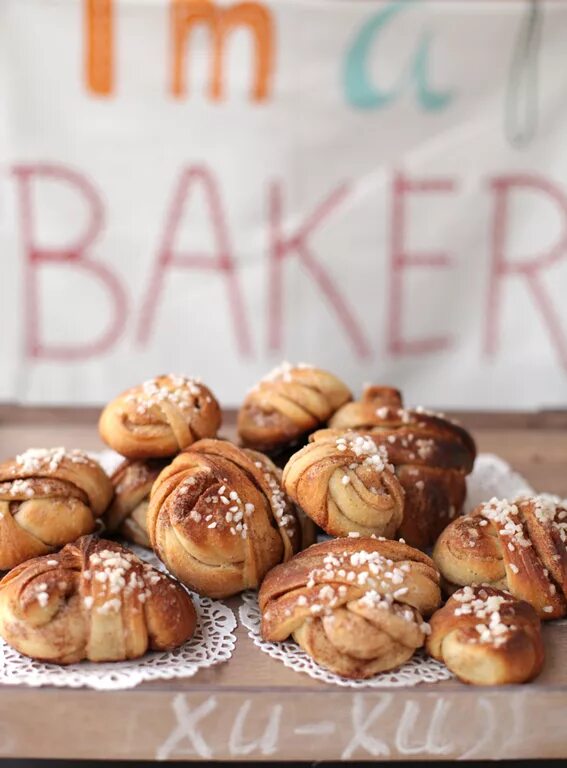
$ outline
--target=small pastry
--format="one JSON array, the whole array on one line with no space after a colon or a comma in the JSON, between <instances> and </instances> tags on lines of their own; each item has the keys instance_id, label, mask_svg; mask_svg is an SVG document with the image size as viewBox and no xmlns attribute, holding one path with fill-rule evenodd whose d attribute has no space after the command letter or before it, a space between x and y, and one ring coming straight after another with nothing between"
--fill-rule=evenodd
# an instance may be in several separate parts
<instances>
[{"instance_id":1,"label":"small pastry","mask_svg":"<svg viewBox=\"0 0 567 768\"><path fill-rule=\"evenodd\" d=\"M244 446L270 453L280 451L297 442L307 434L324 424L339 407L351 399L351 393L343 383L329 372L303 364L292 366L287 362L269 374L249 392L238 414L238 434Z\"/></svg>"},{"instance_id":2,"label":"small pastry","mask_svg":"<svg viewBox=\"0 0 567 768\"><path fill-rule=\"evenodd\" d=\"M99 420L99 431L103 441L123 456L133 459L171 457L201 438L216 436L221 422L221 411L218 403L208 388L197 380L170 374L158 377L128 390L112 401L104 409Z\"/></svg>"},{"instance_id":3,"label":"small pastry","mask_svg":"<svg viewBox=\"0 0 567 768\"><path fill-rule=\"evenodd\" d=\"M567 612L567 504L556 497L541 494L540 496L519 498L512 502L494 498L478 507L469 515L457 519L443 531L434 548L433 557L450 591L460 586L483 584L507 590L515 597L531 604L541 619L546 620L564 617Z\"/></svg>"},{"instance_id":4,"label":"small pastry","mask_svg":"<svg viewBox=\"0 0 567 768\"><path fill-rule=\"evenodd\" d=\"M63 448L48 449L30 449L13 459L0 464L0 570L6 570L28 559L52 552L83 535L95 531L97 522L109 504L113 491L111 482L100 466L80 450L67 451Z\"/></svg>"},{"instance_id":5,"label":"small pastry","mask_svg":"<svg viewBox=\"0 0 567 768\"><path fill-rule=\"evenodd\" d=\"M147 516L148 533L152 547L171 572L186 585L209 597L227 597L250 587L257 587L268 570L278 563L290 558L301 546L301 531L295 508L281 489L279 471L268 458L257 452L238 448L227 441L215 440L201 440L179 455L160 475L153 486Z\"/></svg>"},{"instance_id":6,"label":"small pastry","mask_svg":"<svg viewBox=\"0 0 567 768\"><path fill-rule=\"evenodd\" d=\"M409 544L424 549L433 545L443 528L461 512L466 495L466 476L472 469L476 454L475 444L469 433L458 425L441 416L419 408L414 410L404 409L400 392L390 387L368 386L364 392L361 400L345 404L330 418L329 427L336 436L353 430L370 436L378 446L384 446L387 450L390 463L395 467L396 474L405 491L405 508L403 521L398 532Z\"/></svg>"},{"instance_id":7,"label":"small pastry","mask_svg":"<svg viewBox=\"0 0 567 768\"><path fill-rule=\"evenodd\" d=\"M426 648L429 654L446 665L463 682L478 685L495 685L524 683L536 677L541 671L544 660L544 648L539 617L529 603L517 600L508 593L491 587L465 587L453 594L445 606L438 610L430 620L431 632L426 641Z\"/></svg>"},{"instance_id":8,"label":"small pastry","mask_svg":"<svg viewBox=\"0 0 567 768\"><path fill-rule=\"evenodd\" d=\"M151 547L147 532L146 517L152 485L166 465L166 461L158 459L147 459L145 460L126 460L116 469L111 478L115 491L112 503L104 515L106 529L110 532L115 532L127 540L144 547Z\"/></svg>"},{"instance_id":9,"label":"small pastry","mask_svg":"<svg viewBox=\"0 0 567 768\"><path fill-rule=\"evenodd\" d=\"M196 627L196 613L190 596L177 582L139 559L127 549L114 542L101 540L94 536L84 536L55 554L35 558L14 568L0 581L0 634L8 644L24 655L43 661L60 664L70 664L86 659L95 662L128 660L142 656L149 650L170 650L190 639Z\"/></svg>"},{"instance_id":10,"label":"small pastry","mask_svg":"<svg viewBox=\"0 0 567 768\"><path fill-rule=\"evenodd\" d=\"M268 642L282 642L291 635L301 648L319 664L344 677L363 679L394 668L409 660L417 649L423 646L428 627L423 618L433 614L440 603L439 575L431 559L424 554L399 542L360 537L336 539L315 544L269 572L262 584L259 594L259 603L262 614L261 636Z\"/></svg>"},{"instance_id":11,"label":"small pastry","mask_svg":"<svg viewBox=\"0 0 567 768\"><path fill-rule=\"evenodd\" d=\"M326 532L333 536L346 536L353 531L365 536L377 535L392 538L402 523L404 510L404 491L388 460L386 450L382 447L377 447L372 438L355 433L345 433L338 437L323 431L315 434L313 441L292 456L284 468L283 477L283 489L309 517Z\"/></svg>"}]
</instances>

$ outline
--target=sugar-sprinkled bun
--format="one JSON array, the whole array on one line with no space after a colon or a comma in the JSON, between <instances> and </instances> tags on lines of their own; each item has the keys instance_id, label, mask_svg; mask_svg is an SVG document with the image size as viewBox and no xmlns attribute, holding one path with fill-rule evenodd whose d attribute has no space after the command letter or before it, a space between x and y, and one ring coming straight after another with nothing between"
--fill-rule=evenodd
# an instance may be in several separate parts
<instances>
[{"instance_id":1,"label":"sugar-sprinkled bun","mask_svg":"<svg viewBox=\"0 0 567 768\"><path fill-rule=\"evenodd\" d=\"M0 464L0 570L6 570L28 559L52 552L83 535L94 531L112 496L113 490L111 482L97 462L80 450L50 449L30 449L15 458Z\"/></svg>"},{"instance_id":2,"label":"sugar-sprinkled bun","mask_svg":"<svg viewBox=\"0 0 567 768\"><path fill-rule=\"evenodd\" d=\"M286 492L313 521L329 534L335 536L346 536L352 531L366 536L377 535L392 538L402 523L404 511L404 491L388 460L386 449L378 447L370 437L348 432L337 437L324 431L315 434L312 442L293 455L284 468L283 485Z\"/></svg>"},{"instance_id":3,"label":"sugar-sprinkled bun","mask_svg":"<svg viewBox=\"0 0 567 768\"><path fill-rule=\"evenodd\" d=\"M133 659L142 656L149 650L169 650L182 644L193 635L196 624L196 613L189 594L174 580L138 559L133 553L116 543L99 539L93 536L85 536L56 554L36 558L20 565L8 573L0 583L0 634L8 644L24 655L44 661L61 664L70 664L86 659L97 662Z\"/></svg>"},{"instance_id":4,"label":"sugar-sprinkled bun","mask_svg":"<svg viewBox=\"0 0 567 768\"><path fill-rule=\"evenodd\" d=\"M363 679L396 667L408 660L423 643L429 628L424 621L440 605L439 575L431 559L424 554L400 542L361 537L336 539L315 544L269 572L260 589L259 602L262 613L262 636L268 642L282 642L290 636L319 664L344 677Z\"/></svg>"},{"instance_id":5,"label":"sugar-sprinkled bun","mask_svg":"<svg viewBox=\"0 0 567 768\"><path fill-rule=\"evenodd\" d=\"M280 472L267 457L254 451L240 449L226 441L208 439L198 442L182 453L161 473L153 486L147 518L148 532L152 546L158 556L183 583L208 597L226 597L251 587L257 587L269 569L292 556L301 545L301 531L295 508L280 488Z\"/></svg>"},{"instance_id":6,"label":"sugar-sprinkled bun","mask_svg":"<svg viewBox=\"0 0 567 768\"><path fill-rule=\"evenodd\" d=\"M107 405L102 412L99 423L100 436L109 446L125 457L134 459L145 458L171 457L197 440L216 436L221 423L221 412L218 402L207 387L198 380L171 374L160 376L128 390Z\"/></svg>"},{"instance_id":7,"label":"sugar-sprinkled bun","mask_svg":"<svg viewBox=\"0 0 567 768\"><path fill-rule=\"evenodd\" d=\"M343 383L331 373L305 364L292 365L285 363L265 376L247 395L238 415L238 435L245 446L270 453L282 450L296 442L306 434L324 424L339 407L351 399L351 393Z\"/></svg>"},{"instance_id":8,"label":"sugar-sprinkled bun","mask_svg":"<svg viewBox=\"0 0 567 768\"><path fill-rule=\"evenodd\" d=\"M439 414L432 413L421 408L404 409L400 392L392 387L367 386L360 401L344 404L330 419L329 426L336 437L347 431L355 431L370 436L375 443L387 450L388 460L395 468L396 475L405 491L405 513L398 534L412 545L424 549L433 545L443 528L460 513L466 496L466 476L472 469L476 454L475 444L470 434L460 426Z\"/></svg>"},{"instance_id":9,"label":"sugar-sprinkled bun","mask_svg":"<svg viewBox=\"0 0 567 768\"><path fill-rule=\"evenodd\" d=\"M150 547L146 521L150 492L154 482L166 465L166 459L147 459L145 460L124 460L110 478L115 490L113 501L104 516L105 528L110 532L117 533L127 540L142 546Z\"/></svg>"},{"instance_id":10,"label":"sugar-sprinkled bun","mask_svg":"<svg viewBox=\"0 0 567 768\"><path fill-rule=\"evenodd\" d=\"M542 620L561 618L567 614L567 504L554 496L542 495L533 497L525 497L512 501L494 498L476 508L471 514L458 519L445 529L435 545L433 557L449 588L477 584L484 584L507 590L517 598L530 602Z\"/></svg>"},{"instance_id":11,"label":"sugar-sprinkled bun","mask_svg":"<svg viewBox=\"0 0 567 768\"><path fill-rule=\"evenodd\" d=\"M544 649L539 618L529 603L517 600L508 593L494 588L493 587L465 587L455 592L446 605L436 612L430 620L431 632L426 642L426 649L430 655L442 662L464 682L480 685L497 685L527 682L537 676L542 668L544 660Z\"/></svg>"}]
</instances>

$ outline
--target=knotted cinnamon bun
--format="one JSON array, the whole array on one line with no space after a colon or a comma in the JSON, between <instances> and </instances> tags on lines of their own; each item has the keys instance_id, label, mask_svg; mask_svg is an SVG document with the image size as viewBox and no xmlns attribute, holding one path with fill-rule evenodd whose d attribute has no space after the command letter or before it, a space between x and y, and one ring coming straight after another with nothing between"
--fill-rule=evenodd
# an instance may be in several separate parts
<instances>
[{"instance_id":1,"label":"knotted cinnamon bun","mask_svg":"<svg viewBox=\"0 0 567 768\"><path fill-rule=\"evenodd\" d=\"M0 581L0 634L8 644L24 655L44 661L61 664L70 664L86 659L97 662L126 660L140 657L148 650L169 650L190 639L195 630L196 614L189 594L174 580L141 561L132 553L115 542L101 540L93 536L85 536L55 554L33 559L14 568Z\"/></svg>"},{"instance_id":2,"label":"knotted cinnamon bun","mask_svg":"<svg viewBox=\"0 0 567 768\"><path fill-rule=\"evenodd\" d=\"M527 682L537 676L542 668L544 660L544 649L539 618L529 603L517 600L508 593L489 587L466 587L454 593L445 606L438 610L430 620L431 632L426 642L427 651L435 658L442 662L464 682L480 685L497 685Z\"/></svg>"},{"instance_id":3,"label":"knotted cinnamon bun","mask_svg":"<svg viewBox=\"0 0 567 768\"><path fill-rule=\"evenodd\" d=\"M133 459L171 457L197 440L216 435L221 422L221 413L219 405L209 389L198 380L170 374L158 377L128 390L107 405L102 412L99 423L100 436L109 446L124 456Z\"/></svg>"},{"instance_id":4,"label":"knotted cinnamon bun","mask_svg":"<svg viewBox=\"0 0 567 768\"><path fill-rule=\"evenodd\" d=\"M360 537L336 539L316 544L268 572L260 590L259 602L262 613L262 635L266 641L278 642L292 636L305 652L321 665L346 678L368 678L380 672L392 669L407 661L424 642L429 626L423 621L440 605L439 575L431 559L422 553L401 543Z\"/></svg>"},{"instance_id":5,"label":"knotted cinnamon bun","mask_svg":"<svg viewBox=\"0 0 567 768\"><path fill-rule=\"evenodd\" d=\"M421 548L432 546L443 528L461 512L466 494L465 476L472 470L476 453L474 441L466 430L444 417L420 409L410 410L404 408L400 392L392 388L372 386L367 387L360 401L348 403L338 410L330 420L329 425L337 437L347 430L369 435L375 443L386 448L389 459L405 492L405 508L403 520L398 532L408 543Z\"/></svg>"},{"instance_id":6,"label":"knotted cinnamon bun","mask_svg":"<svg viewBox=\"0 0 567 768\"><path fill-rule=\"evenodd\" d=\"M301 531L295 508L280 488L280 472L267 457L254 451L240 449L225 440L201 440L183 452L160 474L153 487L147 517L148 532L153 549L170 570L185 584L210 597L227 597L250 587L257 587L267 571L275 565L290 558L301 545Z\"/></svg>"},{"instance_id":7,"label":"knotted cinnamon bun","mask_svg":"<svg viewBox=\"0 0 567 768\"><path fill-rule=\"evenodd\" d=\"M244 446L271 453L286 448L326 422L339 407L351 399L351 393L343 383L329 372L303 364L293 366L286 363L269 374L249 392L238 414L238 433Z\"/></svg>"},{"instance_id":8,"label":"knotted cinnamon bun","mask_svg":"<svg viewBox=\"0 0 567 768\"><path fill-rule=\"evenodd\" d=\"M542 495L533 497L524 497L513 501L494 499L477 507L471 514L457 519L443 531L434 548L433 557L450 590L460 586L484 584L507 590L515 597L526 601L532 605L541 619L546 620L564 617L567 611L567 504L554 496Z\"/></svg>"},{"instance_id":9,"label":"knotted cinnamon bun","mask_svg":"<svg viewBox=\"0 0 567 768\"><path fill-rule=\"evenodd\" d=\"M104 515L106 529L110 532L115 532L124 538L141 546L150 547L150 543L147 531L146 519L150 493L152 485L166 465L165 460L153 459L144 460L125 460L116 470L111 477L115 492L112 503Z\"/></svg>"},{"instance_id":10,"label":"knotted cinnamon bun","mask_svg":"<svg viewBox=\"0 0 567 768\"><path fill-rule=\"evenodd\" d=\"M320 431L313 436L313 441L292 456L284 468L283 479L284 490L313 521L332 536L347 536L351 531L367 536L376 535L392 538L402 523L404 511L404 491L389 462L385 449L377 446L370 437L347 432L338 436L326 431Z\"/></svg>"},{"instance_id":11,"label":"knotted cinnamon bun","mask_svg":"<svg viewBox=\"0 0 567 768\"><path fill-rule=\"evenodd\" d=\"M110 480L99 465L84 453L77 450L67 451L63 448L48 449L30 449L15 458L0 464L0 570L6 570L28 559L51 552L87 533L94 531L111 498L113 490Z\"/></svg>"}]
</instances>

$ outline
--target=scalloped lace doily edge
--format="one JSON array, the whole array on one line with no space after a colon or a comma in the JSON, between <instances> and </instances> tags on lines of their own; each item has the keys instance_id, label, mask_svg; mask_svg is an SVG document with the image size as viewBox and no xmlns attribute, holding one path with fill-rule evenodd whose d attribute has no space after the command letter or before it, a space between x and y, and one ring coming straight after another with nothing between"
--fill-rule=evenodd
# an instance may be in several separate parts
<instances>
[{"instance_id":1,"label":"scalloped lace doily edge","mask_svg":"<svg viewBox=\"0 0 567 768\"><path fill-rule=\"evenodd\" d=\"M444 665L418 651L409 661L397 668L381 673L367 680L351 680L335 674L321 666L291 640L280 643L270 643L263 640L260 635L260 613L255 592L249 591L242 595L243 602L239 608L239 620L248 631L248 635L256 647L271 657L281 662L288 668L307 675L318 681L343 687L362 689L412 687L421 683L436 682L452 679L453 675Z\"/></svg>"},{"instance_id":2,"label":"scalloped lace doily edge","mask_svg":"<svg viewBox=\"0 0 567 768\"><path fill-rule=\"evenodd\" d=\"M83 687L99 690L123 690L133 688L143 682L155 680L167 680L192 677L200 670L229 661L236 646L236 617L232 609L221 603L192 595L200 618L196 636L182 646L170 652L150 652L140 659L127 661L96 663L86 661L67 666L58 666L33 660L20 654L0 640L0 683L7 685L23 685L31 687L51 686L77 688Z\"/></svg>"}]
</instances>

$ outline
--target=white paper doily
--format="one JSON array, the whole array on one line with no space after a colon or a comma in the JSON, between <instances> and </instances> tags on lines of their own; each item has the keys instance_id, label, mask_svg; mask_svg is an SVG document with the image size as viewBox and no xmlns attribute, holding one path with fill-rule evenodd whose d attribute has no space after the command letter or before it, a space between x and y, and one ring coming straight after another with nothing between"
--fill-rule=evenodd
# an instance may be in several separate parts
<instances>
[{"instance_id":1,"label":"white paper doily","mask_svg":"<svg viewBox=\"0 0 567 768\"><path fill-rule=\"evenodd\" d=\"M512 499L523 494L531 495L535 493L533 488L524 477L512 469L508 463L496 455L487 453L480 453L476 459L472 473L466 478L467 486L467 497L464 507L465 514L471 511L481 503L489 500L493 497Z\"/></svg>"},{"instance_id":2,"label":"white paper doily","mask_svg":"<svg viewBox=\"0 0 567 768\"><path fill-rule=\"evenodd\" d=\"M105 472L110 476L124 460L124 457L113 450L109 449L104 449L101 451L91 451L87 452L93 459L99 463Z\"/></svg>"},{"instance_id":3,"label":"white paper doily","mask_svg":"<svg viewBox=\"0 0 567 768\"><path fill-rule=\"evenodd\" d=\"M255 591L247 591L242 595L243 603L238 610L241 623L248 629L248 634L256 646L270 656L279 660L287 667L323 682L351 688L379 688L410 687L421 683L436 682L450 679L454 676L444 665L427 656L424 652L419 651L407 662L399 668L379 674L368 680L352 680L344 678L329 671L319 665L292 640L276 643L264 641L260 633L261 615ZM472 473L467 478L467 500L464 511L468 512L480 503L496 496L502 498L512 498L521 494L534 492L529 483L508 464L497 456L490 454L481 454L477 457Z\"/></svg>"},{"instance_id":4,"label":"white paper doily","mask_svg":"<svg viewBox=\"0 0 567 768\"><path fill-rule=\"evenodd\" d=\"M62 666L37 661L21 655L0 639L0 684L39 686L48 685L73 688L86 687L99 690L115 690L132 688L145 681L192 677L198 670L229 660L235 647L236 638L233 632L237 624L233 611L221 602L191 593L198 619L196 631L192 639L182 646L170 652L150 652L140 659L123 662L95 663L84 661L77 664ZM165 571L163 564L149 551L134 545L128 545L140 558Z\"/></svg>"}]
</instances>

